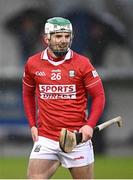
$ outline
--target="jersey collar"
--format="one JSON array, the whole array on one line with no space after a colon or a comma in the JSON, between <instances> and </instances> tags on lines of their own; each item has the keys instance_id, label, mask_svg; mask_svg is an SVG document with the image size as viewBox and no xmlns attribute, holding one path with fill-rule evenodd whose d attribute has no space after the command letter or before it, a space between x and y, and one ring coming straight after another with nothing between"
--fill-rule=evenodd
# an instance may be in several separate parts
<instances>
[{"instance_id":1,"label":"jersey collar","mask_svg":"<svg viewBox=\"0 0 133 180\"><path fill-rule=\"evenodd\" d=\"M68 60L72 58L73 56L73 52L70 48L68 51L64 59L58 62L51 61L48 57L47 50L49 49L47 48L42 52L41 57L41 59L45 60L49 60L48 61L53 63L51 64L60 64L66 60Z\"/></svg>"}]
</instances>

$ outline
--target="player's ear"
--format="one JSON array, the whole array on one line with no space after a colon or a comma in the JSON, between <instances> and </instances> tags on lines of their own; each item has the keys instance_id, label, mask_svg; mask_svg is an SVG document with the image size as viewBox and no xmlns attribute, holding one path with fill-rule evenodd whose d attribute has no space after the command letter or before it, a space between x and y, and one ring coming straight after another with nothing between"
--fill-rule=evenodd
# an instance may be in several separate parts
<instances>
[{"instance_id":1,"label":"player's ear","mask_svg":"<svg viewBox=\"0 0 133 180\"><path fill-rule=\"evenodd\" d=\"M45 34L43 36L43 42L45 46L47 46L49 42L48 36Z\"/></svg>"}]
</instances>

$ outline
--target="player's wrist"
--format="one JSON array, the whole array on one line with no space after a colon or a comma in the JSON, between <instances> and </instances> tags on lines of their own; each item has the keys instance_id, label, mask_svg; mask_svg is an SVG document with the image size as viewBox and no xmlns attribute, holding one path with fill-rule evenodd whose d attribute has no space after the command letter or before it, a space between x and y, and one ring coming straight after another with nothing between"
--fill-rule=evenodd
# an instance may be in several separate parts
<instances>
[{"instance_id":1,"label":"player's wrist","mask_svg":"<svg viewBox=\"0 0 133 180\"><path fill-rule=\"evenodd\" d=\"M93 129L94 129L94 128L96 125L93 121L89 120L88 120L86 124L87 125Z\"/></svg>"},{"instance_id":2,"label":"player's wrist","mask_svg":"<svg viewBox=\"0 0 133 180\"><path fill-rule=\"evenodd\" d=\"M35 129L37 129L37 127L36 126L32 126L31 129L31 131Z\"/></svg>"}]
</instances>

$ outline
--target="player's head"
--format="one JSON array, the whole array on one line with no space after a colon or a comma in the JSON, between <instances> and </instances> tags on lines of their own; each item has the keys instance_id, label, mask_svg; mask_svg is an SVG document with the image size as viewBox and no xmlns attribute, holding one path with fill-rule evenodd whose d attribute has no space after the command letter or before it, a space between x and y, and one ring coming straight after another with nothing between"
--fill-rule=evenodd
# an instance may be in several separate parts
<instances>
[{"instance_id":1,"label":"player's head","mask_svg":"<svg viewBox=\"0 0 133 180\"><path fill-rule=\"evenodd\" d=\"M73 37L73 33L72 26L71 22L67 19L60 17L56 17L48 19L45 25L45 30L44 28L45 36L45 41L50 49L52 50L55 55L55 56L60 57L64 55L68 52L68 50L71 46L72 41Z\"/></svg>"}]
</instances>

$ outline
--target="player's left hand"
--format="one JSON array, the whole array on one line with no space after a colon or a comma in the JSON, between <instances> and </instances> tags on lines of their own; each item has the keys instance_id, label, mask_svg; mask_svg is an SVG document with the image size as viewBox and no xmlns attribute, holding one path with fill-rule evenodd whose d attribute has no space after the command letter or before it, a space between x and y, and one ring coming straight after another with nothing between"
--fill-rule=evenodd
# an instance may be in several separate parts
<instances>
[{"instance_id":1,"label":"player's left hand","mask_svg":"<svg viewBox=\"0 0 133 180\"><path fill-rule=\"evenodd\" d=\"M85 125L79 129L79 132L82 133L82 142L86 142L88 140L92 138L93 134L93 128L88 125Z\"/></svg>"},{"instance_id":2,"label":"player's left hand","mask_svg":"<svg viewBox=\"0 0 133 180\"><path fill-rule=\"evenodd\" d=\"M33 126L31 129L31 132L32 138L34 142L37 141L38 141L38 131L37 127Z\"/></svg>"}]
</instances>

